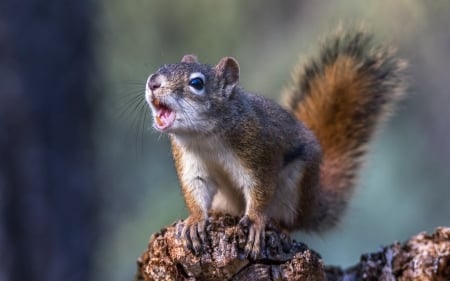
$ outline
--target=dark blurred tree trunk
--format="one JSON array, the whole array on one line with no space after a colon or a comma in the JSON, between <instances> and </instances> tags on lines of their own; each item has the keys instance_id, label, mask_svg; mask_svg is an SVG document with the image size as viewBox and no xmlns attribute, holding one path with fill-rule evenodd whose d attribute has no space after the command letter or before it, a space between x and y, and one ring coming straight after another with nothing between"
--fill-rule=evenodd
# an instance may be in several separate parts
<instances>
[{"instance_id":1,"label":"dark blurred tree trunk","mask_svg":"<svg viewBox=\"0 0 450 281\"><path fill-rule=\"evenodd\" d=\"M91 44L91 23L94 13L90 0L67 1L49 0L45 1L31 0L1 0L0 5L0 281L47 280L88 280L98 204L93 182L92 129L92 93L88 90L92 73L93 59Z\"/></svg>"}]
</instances>

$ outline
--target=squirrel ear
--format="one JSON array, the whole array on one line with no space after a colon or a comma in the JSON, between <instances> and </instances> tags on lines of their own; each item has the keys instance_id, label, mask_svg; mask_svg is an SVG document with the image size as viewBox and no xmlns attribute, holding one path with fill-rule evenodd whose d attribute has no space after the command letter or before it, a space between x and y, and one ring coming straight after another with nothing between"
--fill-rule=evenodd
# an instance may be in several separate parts
<instances>
[{"instance_id":1,"label":"squirrel ear","mask_svg":"<svg viewBox=\"0 0 450 281\"><path fill-rule=\"evenodd\" d=\"M186 54L188 55L184 55L181 61L183 63L198 63L198 60L196 56L192 54Z\"/></svg>"},{"instance_id":2,"label":"squirrel ear","mask_svg":"<svg viewBox=\"0 0 450 281\"><path fill-rule=\"evenodd\" d=\"M239 65L236 59L235 59L231 57L223 57L218 63L215 67L216 73L216 75L221 77L223 78L225 82L225 86L233 86L233 87L238 83L239 77Z\"/></svg>"}]
</instances>

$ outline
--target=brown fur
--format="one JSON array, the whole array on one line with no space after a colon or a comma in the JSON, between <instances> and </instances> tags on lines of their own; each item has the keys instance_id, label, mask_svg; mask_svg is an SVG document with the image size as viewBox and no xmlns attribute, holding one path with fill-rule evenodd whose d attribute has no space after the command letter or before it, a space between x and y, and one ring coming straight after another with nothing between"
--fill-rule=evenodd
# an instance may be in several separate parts
<instances>
[{"instance_id":1,"label":"brown fur","mask_svg":"<svg viewBox=\"0 0 450 281\"><path fill-rule=\"evenodd\" d=\"M177 113L176 121L166 130L170 136L175 165L190 217L185 221L182 236L192 243L193 248L198 250L205 233L204 229L208 212L226 212L242 216L241 223L250 225L245 250L257 257L264 242L264 229L269 218L287 230L299 229L321 231L333 226L338 222L351 196L362 158L367 146L380 122L390 111L392 105L403 93L403 62L393 57L392 50L373 45L371 36L360 30L352 30L347 33L339 33L331 37L323 44L319 57L300 67L296 73L293 86L285 95L288 111L269 99L245 91L239 87L239 65L233 58L225 57L215 66L200 64L194 55L186 55L179 64L165 65L149 78L149 82L157 82L161 85L147 90L146 97L154 113L161 104ZM197 91L192 89L190 77L199 73L204 77L204 88ZM159 117L155 114L156 126Z\"/></svg>"},{"instance_id":2,"label":"brown fur","mask_svg":"<svg viewBox=\"0 0 450 281\"><path fill-rule=\"evenodd\" d=\"M294 78L294 87L285 94L285 99L291 112L309 128L314 132L321 146L323 154L323 160L320 166L320 184L319 199L314 206L303 203L303 216L299 216L299 227L307 229L320 230L330 227L337 223L353 192L355 179L358 173L362 158L370 141L380 122L391 112L393 103L399 99L404 93L403 71L405 62L394 57L392 50L374 45L372 37L362 30L352 30L347 33L338 32L324 43L319 58L311 61L298 69ZM298 189L305 189L305 184L303 180Z\"/></svg>"},{"instance_id":3,"label":"brown fur","mask_svg":"<svg viewBox=\"0 0 450 281\"><path fill-rule=\"evenodd\" d=\"M185 194L185 201L191 217L195 220L199 220L203 218L204 214L203 210L200 207L195 200L195 196L189 193L192 191L187 187L187 183L182 180L184 179L180 176L183 172L184 168L184 164L182 161L182 155L183 151L170 137L172 150L172 154L177 172L178 172L179 180L183 194Z\"/></svg>"}]
</instances>

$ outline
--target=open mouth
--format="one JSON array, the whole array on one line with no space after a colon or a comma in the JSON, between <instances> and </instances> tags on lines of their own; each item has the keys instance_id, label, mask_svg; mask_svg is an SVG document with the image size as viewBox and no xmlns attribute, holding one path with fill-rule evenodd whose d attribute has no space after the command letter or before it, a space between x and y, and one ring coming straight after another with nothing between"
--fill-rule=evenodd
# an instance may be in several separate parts
<instances>
[{"instance_id":1,"label":"open mouth","mask_svg":"<svg viewBox=\"0 0 450 281\"><path fill-rule=\"evenodd\" d=\"M157 129L162 131L168 128L174 123L175 119L175 112L168 106L164 104L158 99L154 98L152 102L154 109L154 118L156 130Z\"/></svg>"}]
</instances>

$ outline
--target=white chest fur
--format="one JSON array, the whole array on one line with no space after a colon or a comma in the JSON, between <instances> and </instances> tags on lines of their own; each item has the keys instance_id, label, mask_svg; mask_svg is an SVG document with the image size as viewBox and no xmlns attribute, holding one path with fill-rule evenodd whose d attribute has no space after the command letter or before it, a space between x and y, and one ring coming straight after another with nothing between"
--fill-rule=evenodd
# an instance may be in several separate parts
<instances>
[{"instance_id":1,"label":"white chest fur","mask_svg":"<svg viewBox=\"0 0 450 281\"><path fill-rule=\"evenodd\" d=\"M199 189L191 192L202 192L206 189L208 196L202 200L207 202L202 202L205 208L229 213L238 215L244 213L246 206L246 193L254 187L255 181L250 171L246 168L228 145L218 138L214 137L205 138L189 137L189 138L176 136L173 140L184 150L181 158L183 169L180 177L190 188ZM201 178L201 185L196 182Z\"/></svg>"},{"instance_id":2,"label":"white chest fur","mask_svg":"<svg viewBox=\"0 0 450 281\"><path fill-rule=\"evenodd\" d=\"M250 170L246 168L229 146L219 139L214 137L201 139L197 138L178 138L174 139L178 146L182 147L183 152L180 160L183 167L180 176L190 192L195 195L199 204L205 212L211 210L223 212L235 215L243 215L251 208L253 191L256 185L256 181ZM268 216L291 225L297 216L298 198L298 185L303 173L304 162L297 160L284 167L279 173L274 192L268 200L272 200L277 203L270 203L265 211Z\"/></svg>"}]
</instances>

